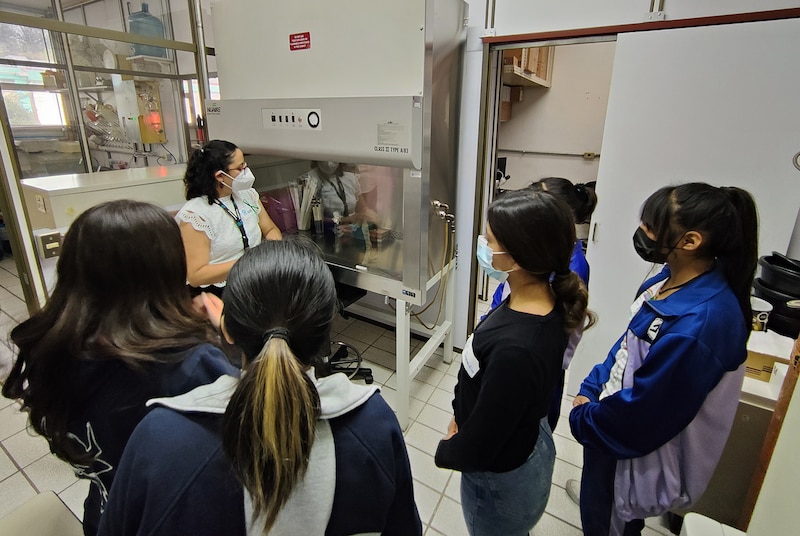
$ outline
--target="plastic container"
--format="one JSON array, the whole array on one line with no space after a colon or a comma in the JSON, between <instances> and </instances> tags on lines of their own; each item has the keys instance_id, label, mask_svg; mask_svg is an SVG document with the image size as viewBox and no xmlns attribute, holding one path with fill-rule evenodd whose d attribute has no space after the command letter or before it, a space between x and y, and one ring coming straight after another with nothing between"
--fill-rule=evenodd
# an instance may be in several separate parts
<instances>
[{"instance_id":1,"label":"plastic container","mask_svg":"<svg viewBox=\"0 0 800 536\"><path fill-rule=\"evenodd\" d=\"M751 301L752 317L752 331L766 331L770 313L772 312L773 308L772 304L761 298L755 296L751 296L750 301Z\"/></svg>"},{"instance_id":2,"label":"plastic container","mask_svg":"<svg viewBox=\"0 0 800 536\"><path fill-rule=\"evenodd\" d=\"M795 307L796 301L800 300L800 296L780 291L773 288L766 284L764 280L756 278L753 283L754 295L765 300L774 306L773 312L783 316L800 318L800 308Z\"/></svg>"},{"instance_id":3,"label":"plastic container","mask_svg":"<svg viewBox=\"0 0 800 536\"><path fill-rule=\"evenodd\" d=\"M143 2L141 5L141 11L130 14L129 19L129 28L131 33L154 37L165 38L164 26L160 18L153 16L149 11L149 5ZM138 44L131 44L132 50L134 56L143 55L163 58L167 57L167 52L165 48L148 45Z\"/></svg>"}]
</instances>

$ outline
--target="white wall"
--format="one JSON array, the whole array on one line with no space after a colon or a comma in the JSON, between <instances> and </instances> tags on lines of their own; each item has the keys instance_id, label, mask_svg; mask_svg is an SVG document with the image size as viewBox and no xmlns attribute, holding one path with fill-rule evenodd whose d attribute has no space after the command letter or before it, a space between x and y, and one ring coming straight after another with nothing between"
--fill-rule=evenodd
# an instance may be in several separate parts
<instances>
[{"instance_id":1,"label":"white wall","mask_svg":"<svg viewBox=\"0 0 800 536\"><path fill-rule=\"evenodd\" d=\"M645 22L650 6L650 0L559 0L495 0L496 9L494 26L497 35L511 35L577 28L595 27ZM663 7L668 20L800 7L800 2L792 0L664 0Z\"/></svg>"},{"instance_id":2,"label":"white wall","mask_svg":"<svg viewBox=\"0 0 800 536\"><path fill-rule=\"evenodd\" d=\"M461 100L457 190L457 202L456 243L458 254L455 288L454 346L462 349L467 337L468 314L469 304L475 300L475 296L469 294L469 290L472 277L471 270L473 263L476 230L473 225L473 216L476 209L476 194L478 179L477 162L481 99L481 80L484 56L482 43L480 37L483 27L486 0L470 0L470 23L465 51Z\"/></svg>"},{"instance_id":3,"label":"white wall","mask_svg":"<svg viewBox=\"0 0 800 536\"><path fill-rule=\"evenodd\" d=\"M573 157L536 155L521 155L517 153L505 153L502 149L580 154L587 152L601 153L603 131L616 43L604 42L555 47L551 88L524 88L524 101L512 104L511 120L501 123L499 130L498 156L508 157L506 173L512 177L503 187L507 189L518 189L541 177L552 176L566 177L575 182L588 182L596 179L599 161Z\"/></svg>"}]
</instances>

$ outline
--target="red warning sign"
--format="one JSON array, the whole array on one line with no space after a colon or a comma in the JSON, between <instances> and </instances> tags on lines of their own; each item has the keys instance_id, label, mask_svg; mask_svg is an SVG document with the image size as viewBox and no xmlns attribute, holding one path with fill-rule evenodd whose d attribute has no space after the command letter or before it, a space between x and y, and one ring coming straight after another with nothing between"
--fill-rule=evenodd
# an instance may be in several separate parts
<instances>
[{"instance_id":1,"label":"red warning sign","mask_svg":"<svg viewBox=\"0 0 800 536\"><path fill-rule=\"evenodd\" d=\"M304 33L290 34L289 37L289 46L291 51L309 49L311 46L310 32L302 32Z\"/></svg>"}]
</instances>

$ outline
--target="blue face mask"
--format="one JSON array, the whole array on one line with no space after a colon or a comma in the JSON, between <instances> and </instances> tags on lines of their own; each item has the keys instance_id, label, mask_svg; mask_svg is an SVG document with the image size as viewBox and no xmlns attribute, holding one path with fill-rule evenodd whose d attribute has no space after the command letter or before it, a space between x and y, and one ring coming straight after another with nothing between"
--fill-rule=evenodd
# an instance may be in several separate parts
<instances>
[{"instance_id":1,"label":"blue face mask","mask_svg":"<svg viewBox=\"0 0 800 536\"><path fill-rule=\"evenodd\" d=\"M495 252L490 248L486 239L483 235L479 235L477 243L477 252L476 254L479 265L489 277L497 280L501 282L505 281L509 274L513 269L505 271L495 269L492 264L493 255L507 254L507 252Z\"/></svg>"}]
</instances>

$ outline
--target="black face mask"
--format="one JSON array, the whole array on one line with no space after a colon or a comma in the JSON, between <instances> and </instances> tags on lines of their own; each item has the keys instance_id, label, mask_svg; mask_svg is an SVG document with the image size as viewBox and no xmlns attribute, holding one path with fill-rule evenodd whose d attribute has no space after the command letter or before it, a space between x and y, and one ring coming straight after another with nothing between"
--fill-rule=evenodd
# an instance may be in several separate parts
<instances>
[{"instance_id":1,"label":"black face mask","mask_svg":"<svg viewBox=\"0 0 800 536\"><path fill-rule=\"evenodd\" d=\"M657 242L649 237L642 227L638 227L633 236L633 241L634 247L637 253L644 261L654 263L665 263L669 252L661 252L662 248L658 246Z\"/></svg>"}]
</instances>

